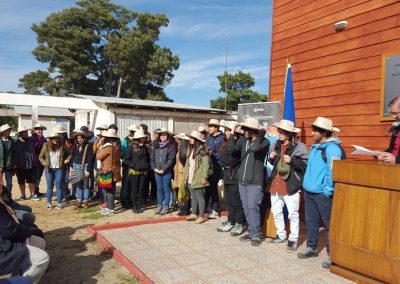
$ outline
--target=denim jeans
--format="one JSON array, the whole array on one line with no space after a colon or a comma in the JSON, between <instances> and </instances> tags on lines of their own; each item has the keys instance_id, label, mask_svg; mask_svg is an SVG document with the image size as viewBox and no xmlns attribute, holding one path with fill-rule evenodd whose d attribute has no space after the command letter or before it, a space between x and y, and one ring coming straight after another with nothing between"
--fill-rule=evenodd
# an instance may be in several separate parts
<instances>
[{"instance_id":1,"label":"denim jeans","mask_svg":"<svg viewBox=\"0 0 400 284\"><path fill-rule=\"evenodd\" d=\"M89 199L89 177L85 177L83 180L73 185L73 189L76 189L76 197L78 201L88 201ZM73 163L73 170L79 170L81 165L79 164ZM84 169L86 172L87 165L88 164L85 164Z\"/></svg>"},{"instance_id":2,"label":"denim jeans","mask_svg":"<svg viewBox=\"0 0 400 284\"><path fill-rule=\"evenodd\" d=\"M162 175L155 173L155 177L157 186L157 195L158 205L161 206L168 207L170 202L172 190L171 179L172 175L171 172Z\"/></svg>"},{"instance_id":3,"label":"denim jeans","mask_svg":"<svg viewBox=\"0 0 400 284\"><path fill-rule=\"evenodd\" d=\"M319 232L320 222L321 218L324 224L325 239L326 243L326 248L329 255L329 230L333 199L332 197L327 197L322 193L312 193L304 190L305 215L307 232L307 246L316 249L317 247Z\"/></svg>"},{"instance_id":4,"label":"denim jeans","mask_svg":"<svg viewBox=\"0 0 400 284\"><path fill-rule=\"evenodd\" d=\"M50 169L45 170L45 176L47 184L47 202L50 203L52 202L52 198L54 185L54 183L56 187L57 203L61 205L62 199L62 183L64 179L64 172L63 170L59 168L58 169L54 169L48 168Z\"/></svg>"}]
</instances>

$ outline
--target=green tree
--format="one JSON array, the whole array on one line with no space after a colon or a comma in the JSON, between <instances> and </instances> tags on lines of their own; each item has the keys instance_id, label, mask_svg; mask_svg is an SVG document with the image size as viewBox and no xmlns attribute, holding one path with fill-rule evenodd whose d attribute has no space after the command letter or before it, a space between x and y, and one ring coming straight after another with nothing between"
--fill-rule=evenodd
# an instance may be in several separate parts
<instances>
[{"instance_id":1,"label":"green tree","mask_svg":"<svg viewBox=\"0 0 400 284\"><path fill-rule=\"evenodd\" d=\"M166 27L170 20L163 14L139 13L107 0L79 0L76 7L69 8L59 12L50 14L43 23L32 25L32 29L37 35L38 46L34 49L33 54L38 61L49 64L47 71L37 71L26 74L20 80L20 85L28 91L45 92L54 94L77 93L111 96L116 94L120 84L121 97L128 97L144 99L148 98L168 100L163 90L173 77L173 71L179 67L179 58L168 49L157 44L161 27Z\"/></svg>"},{"instance_id":2,"label":"green tree","mask_svg":"<svg viewBox=\"0 0 400 284\"><path fill-rule=\"evenodd\" d=\"M263 102L267 101L267 96L259 93L251 89L255 84L255 80L249 73L245 73L239 70L236 74L230 74L224 71L224 74L217 76L220 83L220 87L219 92L224 94L226 91L226 96L220 96L216 99L210 101L212 108L225 109L225 98L226 100L226 109L229 110L234 110L234 111L238 109L238 104L243 103Z\"/></svg>"}]
</instances>

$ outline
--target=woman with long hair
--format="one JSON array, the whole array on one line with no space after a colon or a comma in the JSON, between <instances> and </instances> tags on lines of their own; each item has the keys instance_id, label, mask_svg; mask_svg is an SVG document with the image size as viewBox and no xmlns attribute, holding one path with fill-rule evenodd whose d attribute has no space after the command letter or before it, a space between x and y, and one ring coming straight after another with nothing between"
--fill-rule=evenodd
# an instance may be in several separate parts
<instances>
[{"instance_id":1,"label":"woman with long hair","mask_svg":"<svg viewBox=\"0 0 400 284\"><path fill-rule=\"evenodd\" d=\"M189 189L191 198L192 210L191 215L186 218L187 221L196 221L197 224L201 224L205 221L204 216L205 207L204 188L209 185L208 178L212 172L209 155L205 145L205 141L201 139L201 133L197 131L192 131L190 135L189 134L190 139L187 160L184 169L182 183L180 187L180 191Z\"/></svg>"},{"instance_id":2,"label":"woman with long hair","mask_svg":"<svg viewBox=\"0 0 400 284\"><path fill-rule=\"evenodd\" d=\"M155 144L155 147L151 154L151 167L154 172L156 182L157 186L157 194L158 204L157 208L155 212L157 214L164 215L168 213L169 206L171 198L172 191L172 187L171 182L173 171L176 161L176 148L175 144L171 140L171 133L167 129L163 128L158 132L159 136Z\"/></svg>"},{"instance_id":3,"label":"woman with long hair","mask_svg":"<svg viewBox=\"0 0 400 284\"><path fill-rule=\"evenodd\" d=\"M62 209L62 203L63 191L62 184L64 179L65 173L65 169L66 165L70 162L70 156L67 150L61 142L60 137L57 133L53 133L47 137L48 141L44 144L39 155L39 159L41 163L45 168L45 176L47 184L47 196L48 210L53 210L52 201L54 182L56 186L57 205L57 209Z\"/></svg>"},{"instance_id":4,"label":"woman with long hair","mask_svg":"<svg viewBox=\"0 0 400 284\"><path fill-rule=\"evenodd\" d=\"M77 200L76 207L78 208L82 208L82 200L83 202L83 208L88 208L89 193L89 183L90 173L93 168L93 148L87 141L87 134L81 131L76 131L71 135L71 139L75 140L74 146L71 153L71 157L72 165L70 173L70 180L75 176L78 171L83 171L83 176L78 180L72 184L73 189L76 189L76 196Z\"/></svg>"},{"instance_id":5,"label":"woman with long hair","mask_svg":"<svg viewBox=\"0 0 400 284\"><path fill-rule=\"evenodd\" d=\"M148 145L146 142L148 138L146 134L142 130L136 132L132 138L132 141L128 147L124 161L125 165L129 167L129 175L131 190L131 197L133 208L133 213L143 213L142 204L142 196L145 188L147 176L148 172L150 168L150 155Z\"/></svg>"},{"instance_id":6,"label":"woman with long hair","mask_svg":"<svg viewBox=\"0 0 400 284\"><path fill-rule=\"evenodd\" d=\"M106 208L101 209L100 213L104 215L114 214L114 203L115 197L116 183L121 180L121 165L120 161L121 157L121 149L117 134L114 129L108 129L108 132L101 134L104 138L102 146L98 149L96 154L96 158L100 163L100 169L98 173L99 176L98 181L98 188L102 190L106 205Z\"/></svg>"}]
</instances>

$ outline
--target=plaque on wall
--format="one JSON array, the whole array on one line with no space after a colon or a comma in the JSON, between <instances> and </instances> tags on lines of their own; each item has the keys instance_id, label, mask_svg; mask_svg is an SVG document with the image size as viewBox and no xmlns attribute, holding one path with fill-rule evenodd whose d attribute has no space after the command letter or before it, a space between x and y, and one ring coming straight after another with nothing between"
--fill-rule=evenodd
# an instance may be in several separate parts
<instances>
[{"instance_id":1,"label":"plaque on wall","mask_svg":"<svg viewBox=\"0 0 400 284\"><path fill-rule=\"evenodd\" d=\"M391 100L400 95L400 53L398 54L387 54L383 55L382 64L382 76L381 99L381 120L394 120L388 109L388 105Z\"/></svg>"}]
</instances>

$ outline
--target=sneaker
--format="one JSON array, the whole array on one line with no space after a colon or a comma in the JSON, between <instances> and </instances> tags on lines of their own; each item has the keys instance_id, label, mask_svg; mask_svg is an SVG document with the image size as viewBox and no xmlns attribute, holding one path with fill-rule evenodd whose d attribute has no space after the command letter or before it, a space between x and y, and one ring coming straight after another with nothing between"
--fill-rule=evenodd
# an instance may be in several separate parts
<instances>
[{"instance_id":1,"label":"sneaker","mask_svg":"<svg viewBox=\"0 0 400 284\"><path fill-rule=\"evenodd\" d=\"M315 249L310 248L312 247L307 247L305 250L297 254L298 257L302 259L308 258L311 257L317 257L318 255L318 251Z\"/></svg>"},{"instance_id":2,"label":"sneaker","mask_svg":"<svg viewBox=\"0 0 400 284\"><path fill-rule=\"evenodd\" d=\"M252 240L248 234L245 235L239 238L240 241L244 242L251 241Z\"/></svg>"},{"instance_id":3,"label":"sneaker","mask_svg":"<svg viewBox=\"0 0 400 284\"><path fill-rule=\"evenodd\" d=\"M26 200L26 195L22 194L24 195L20 195L22 196L18 199L21 200Z\"/></svg>"},{"instance_id":4,"label":"sneaker","mask_svg":"<svg viewBox=\"0 0 400 284\"><path fill-rule=\"evenodd\" d=\"M158 205L157 208L154 213L157 215L159 215L162 210L162 206L160 205Z\"/></svg>"},{"instance_id":5,"label":"sneaker","mask_svg":"<svg viewBox=\"0 0 400 284\"><path fill-rule=\"evenodd\" d=\"M159 215L165 215L169 213L169 211L168 207L164 206L163 206L161 211L160 211Z\"/></svg>"},{"instance_id":6,"label":"sneaker","mask_svg":"<svg viewBox=\"0 0 400 284\"><path fill-rule=\"evenodd\" d=\"M209 213L208 218L213 219L218 219L219 217L218 212L217 212L214 210L212 210L210 214Z\"/></svg>"},{"instance_id":7,"label":"sneaker","mask_svg":"<svg viewBox=\"0 0 400 284\"><path fill-rule=\"evenodd\" d=\"M57 207L56 208L60 210L61 208L62 210L62 204L57 204Z\"/></svg>"},{"instance_id":8,"label":"sneaker","mask_svg":"<svg viewBox=\"0 0 400 284\"><path fill-rule=\"evenodd\" d=\"M100 210L100 214L103 215L108 215L113 214L106 208L102 208L104 209Z\"/></svg>"},{"instance_id":9,"label":"sneaker","mask_svg":"<svg viewBox=\"0 0 400 284\"><path fill-rule=\"evenodd\" d=\"M322 267L328 269L330 268L332 263L329 254L324 260L322 263Z\"/></svg>"},{"instance_id":10,"label":"sneaker","mask_svg":"<svg viewBox=\"0 0 400 284\"><path fill-rule=\"evenodd\" d=\"M234 227L235 228L232 228L231 232L231 236L238 236L242 234L245 230L245 226L241 225L243 224L236 223Z\"/></svg>"},{"instance_id":11,"label":"sneaker","mask_svg":"<svg viewBox=\"0 0 400 284\"><path fill-rule=\"evenodd\" d=\"M48 212L49 211L53 210L53 207L51 203L48 203L47 208Z\"/></svg>"},{"instance_id":12,"label":"sneaker","mask_svg":"<svg viewBox=\"0 0 400 284\"><path fill-rule=\"evenodd\" d=\"M33 201L40 201L41 200L37 194L36 194L32 196L31 199Z\"/></svg>"},{"instance_id":13,"label":"sneaker","mask_svg":"<svg viewBox=\"0 0 400 284\"><path fill-rule=\"evenodd\" d=\"M107 209L110 215L111 215L115 214L115 210L113 210Z\"/></svg>"},{"instance_id":14,"label":"sneaker","mask_svg":"<svg viewBox=\"0 0 400 284\"><path fill-rule=\"evenodd\" d=\"M296 251L297 249L297 242L293 241L288 241L287 248L288 251Z\"/></svg>"},{"instance_id":15,"label":"sneaker","mask_svg":"<svg viewBox=\"0 0 400 284\"><path fill-rule=\"evenodd\" d=\"M195 222L197 224L203 224L201 223L205 222L205 218L203 217L198 217Z\"/></svg>"},{"instance_id":16,"label":"sneaker","mask_svg":"<svg viewBox=\"0 0 400 284\"><path fill-rule=\"evenodd\" d=\"M193 214L189 215L186 219L186 221L196 221L197 219L197 215Z\"/></svg>"},{"instance_id":17,"label":"sneaker","mask_svg":"<svg viewBox=\"0 0 400 284\"><path fill-rule=\"evenodd\" d=\"M286 240L284 239L282 239L278 236L274 237L276 238L271 239L267 242L272 243L278 244L285 243L286 243Z\"/></svg>"},{"instance_id":18,"label":"sneaker","mask_svg":"<svg viewBox=\"0 0 400 284\"><path fill-rule=\"evenodd\" d=\"M251 245L254 246L260 246L262 241L261 238L255 237L257 238L252 238L251 241Z\"/></svg>"},{"instance_id":19,"label":"sneaker","mask_svg":"<svg viewBox=\"0 0 400 284\"><path fill-rule=\"evenodd\" d=\"M228 232L232 230L233 227L234 229L234 225L233 225L229 222L224 222L219 226L217 227L217 231L220 232Z\"/></svg>"}]
</instances>

